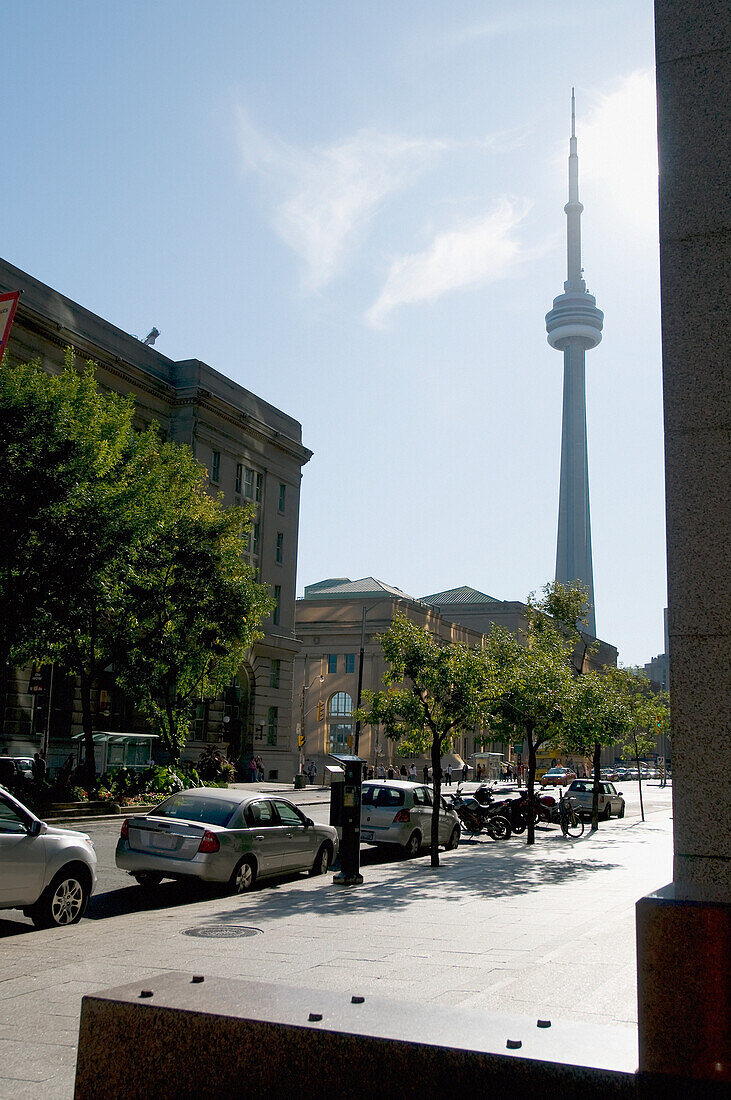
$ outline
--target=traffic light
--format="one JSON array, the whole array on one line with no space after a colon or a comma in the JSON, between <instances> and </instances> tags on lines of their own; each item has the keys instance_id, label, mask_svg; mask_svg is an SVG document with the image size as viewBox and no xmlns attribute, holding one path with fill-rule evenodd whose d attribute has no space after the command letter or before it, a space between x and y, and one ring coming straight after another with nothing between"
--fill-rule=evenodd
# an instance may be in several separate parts
<instances>
[{"instance_id":1,"label":"traffic light","mask_svg":"<svg viewBox=\"0 0 731 1100\"><path fill-rule=\"evenodd\" d=\"M318 713L317 711L318 718L318 722L323 721L325 716L325 704L322 700L318 704Z\"/></svg>"}]
</instances>

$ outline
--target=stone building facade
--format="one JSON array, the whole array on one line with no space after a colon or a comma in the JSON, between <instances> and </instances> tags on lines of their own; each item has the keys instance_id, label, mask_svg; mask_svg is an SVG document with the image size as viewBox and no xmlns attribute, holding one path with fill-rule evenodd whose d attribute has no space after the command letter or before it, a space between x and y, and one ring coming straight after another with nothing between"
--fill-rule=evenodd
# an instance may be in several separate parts
<instances>
[{"instance_id":1,"label":"stone building facade","mask_svg":"<svg viewBox=\"0 0 731 1100\"><path fill-rule=\"evenodd\" d=\"M296 633L302 649L295 659L294 704L298 712L297 729L304 740L301 750L304 761L313 760L320 774L330 752L347 753L354 747L355 722L351 714L356 707L360 648L363 639L363 690L381 690L386 667L378 637L387 631L397 610L444 642L461 642L478 648L495 623L520 636L527 634L526 605L516 601L501 601L467 586L415 599L399 589L369 577L354 581L344 578L330 579L305 587L304 597L296 601ZM527 752L510 749L494 738L489 728L479 728L457 738L453 746L454 763L468 762L475 751L494 752L513 762L527 762ZM403 764L394 744L380 729L362 726L358 752L373 765ZM587 659L586 668L617 663L617 649L602 641ZM607 763L614 758L613 750L606 750ZM550 767L551 757L540 763ZM416 762L423 767L425 757Z\"/></svg>"},{"instance_id":2,"label":"stone building facade","mask_svg":"<svg viewBox=\"0 0 731 1100\"><path fill-rule=\"evenodd\" d=\"M93 360L99 385L122 395L134 394L138 427L157 420L166 438L189 445L200 463L208 469L211 493L221 493L226 504L253 503L257 516L245 555L277 600L277 610L263 625L265 637L253 646L236 680L221 698L200 701L193 736L185 753L195 759L207 743L226 745L232 756L262 755L266 774L278 778L291 775L292 685L293 661L298 647L294 637L294 612L301 471L313 453L303 445L300 423L200 360L174 361L8 263L0 259L0 291L23 291L6 353L11 363L39 358L50 373L61 369L68 346L81 361ZM50 668L35 671L36 691L32 692L32 670L17 670L5 694L0 753L23 754L38 749L50 695ZM73 684L56 669L51 709L49 764L57 763L72 747L71 735L80 732L80 718ZM142 725L130 701L121 696L110 675L97 688L95 724L101 731L139 729Z\"/></svg>"}]
</instances>

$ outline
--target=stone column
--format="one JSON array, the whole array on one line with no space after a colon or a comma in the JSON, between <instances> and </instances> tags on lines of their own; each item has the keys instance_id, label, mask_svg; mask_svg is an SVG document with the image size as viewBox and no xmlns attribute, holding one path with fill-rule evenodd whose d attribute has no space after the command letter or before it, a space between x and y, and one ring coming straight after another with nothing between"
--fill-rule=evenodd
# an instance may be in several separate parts
<instances>
[{"instance_id":1,"label":"stone column","mask_svg":"<svg viewBox=\"0 0 731 1100\"><path fill-rule=\"evenodd\" d=\"M674 839L674 882L637 906L640 1069L644 1072L723 1081L730 1080L728 1029L729 1012L731 861L729 781L731 776L730 589L731 410L729 301L731 261L731 16L724 0L655 0L660 175L660 231L665 440Z\"/></svg>"}]
</instances>

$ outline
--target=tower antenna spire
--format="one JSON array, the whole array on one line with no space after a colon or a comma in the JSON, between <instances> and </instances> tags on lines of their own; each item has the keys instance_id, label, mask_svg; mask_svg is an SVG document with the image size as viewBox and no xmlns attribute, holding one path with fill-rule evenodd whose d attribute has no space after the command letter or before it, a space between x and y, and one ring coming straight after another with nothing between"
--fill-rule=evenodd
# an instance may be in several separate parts
<instances>
[{"instance_id":1,"label":"tower antenna spire","mask_svg":"<svg viewBox=\"0 0 731 1100\"><path fill-rule=\"evenodd\" d=\"M583 207L579 200L577 140L575 130L575 91L571 89L571 133L568 158L569 200L564 208L567 218L567 276L563 293L553 300L553 309L545 316L549 345L563 352L564 362L563 412L556 568L556 580L566 585L579 580L587 590L591 609L587 616L589 634L596 638L589 498L585 371L585 353L600 342L604 315L596 306L596 299L586 290L581 263L581 241L580 220Z\"/></svg>"}]
</instances>

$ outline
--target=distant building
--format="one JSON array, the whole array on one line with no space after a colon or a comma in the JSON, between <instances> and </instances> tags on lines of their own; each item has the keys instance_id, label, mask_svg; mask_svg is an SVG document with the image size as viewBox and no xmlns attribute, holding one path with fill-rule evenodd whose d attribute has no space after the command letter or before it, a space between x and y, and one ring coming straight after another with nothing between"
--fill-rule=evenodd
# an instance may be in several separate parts
<instances>
[{"instance_id":1,"label":"distant building","mask_svg":"<svg viewBox=\"0 0 731 1100\"><path fill-rule=\"evenodd\" d=\"M363 690L381 690L386 667L378 637L387 631L397 611L446 642L459 642L479 647L495 622L519 636L526 636L526 605L516 601L501 601L466 586L416 599L399 589L369 577L354 581L347 578L332 578L305 587L304 597L296 601L296 634L302 648L295 658L294 705L297 712L297 733L303 737L302 753L304 761L314 760L319 772L328 761L328 753L347 753L354 748L355 721L353 715L357 698L360 647L363 640ZM399 758L395 744L377 727L362 726L358 753L372 765L410 765L410 759ZM509 750L485 727L461 735L455 742L453 753L455 765L468 761L476 750L503 752L507 762ZM617 650L602 642L597 653L588 658L592 668L601 664L616 664ZM420 777L425 758L416 759ZM516 755L525 763L526 753L519 748Z\"/></svg>"},{"instance_id":2,"label":"distant building","mask_svg":"<svg viewBox=\"0 0 731 1100\"><path fill-rule=\"evenodd\" d=\"M263 627L266 636L255 644L235 680L221 697L200 702L193 735L185 754L195 759L207 743L225 744L232 755L261 754L267 776L291 776L292 673L297 644L294 638L294 611L301 469L313 453L302 444L301 426L297 421L199 360L174 361L1 259L0 291L22 290L6 357L17 363L39 357L49 373L62 369L65 348L71 347L80 361L94 360L97 379L104 388L136 398L136 423L141 427L156 420L167 439L188 444L209 473L211 492L222 493L227 503L252 503L258 513L247 551L248 559L277 600L277 609ZM36 673L38 691L30 692L31 670L18 670L6 686L3 702L0 753L25 754L38 749L45 724L50 691L50 668ZM73 749L71 737L81 729L74 684L57 668L51 702L51 765ZM99 683L95 704L95 727L107 731L140 729L141 723L109 672Z\"/></svg>"},{"instance_id":3,"label":"distant building","mask_svg":"<svg viewBox=\"0 0 731 1100\"><path fill-rule=\"evenodd\" d=\"M656 684L665 691L669 691L669 643L668 620L668 611L666 607L664 611L664 639L665 645L664 652L651 659L648 663L644 665L644 671L649 680Z\"/></svg>"}]
</instances>

